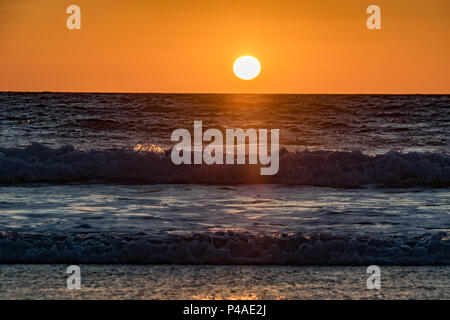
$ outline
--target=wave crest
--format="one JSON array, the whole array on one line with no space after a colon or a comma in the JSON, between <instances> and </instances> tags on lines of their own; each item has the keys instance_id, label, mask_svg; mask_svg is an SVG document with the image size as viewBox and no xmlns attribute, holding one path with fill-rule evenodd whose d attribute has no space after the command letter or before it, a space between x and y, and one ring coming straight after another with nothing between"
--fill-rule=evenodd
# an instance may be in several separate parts
<instances>
[{"instance_id":1,"label":"wave crest","mask_svg":"<svg viewBox=\"0 0 450 320\"><path fill-rule=\"evenodd\" d=\"M420 186L418 185L445 187L450 186L450 155L443 153L402 153L393 151L380 155L366 155L358 151L349 152L335 151L302 151L290 152L285 149L280 150L280 170L275 176L260 176L259 165L174 165L171 161L168 152L156 146L127 149L114 149L82 151L70 146L53 149L36 143L24 148L0 148L0 184L7 184L38 182L62 183L67 182L87 182L158 183L244 184L249 183L276 183L285 184L348 187L356 187L369 184L388 186Z\"/></svg>"}]
</instances>

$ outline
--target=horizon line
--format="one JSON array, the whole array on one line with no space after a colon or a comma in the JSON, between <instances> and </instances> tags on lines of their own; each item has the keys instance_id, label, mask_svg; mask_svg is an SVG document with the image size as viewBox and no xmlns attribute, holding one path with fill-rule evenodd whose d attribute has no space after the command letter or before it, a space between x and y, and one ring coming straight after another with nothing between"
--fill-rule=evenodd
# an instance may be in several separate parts
<instances>
[{"instance_id":1,"label":"horizon line","mask_svg":"<svg viewBox=\"0 0 450 320\"><path fill-rule=\"evenodd\" d=\"M419 93L421 92L414 93L402 92L388 93L376 92L372 93L368 92L350 93L319 92L313 92L309 93L305 92L264 92L266 93L258 92L177 92L155 91L73 91L69 90L65 91L41 90L0 90L0 93L75 93L108 94L177 94L184 95L189 94L196 95L194 94L203 95L207 94L214 95L240 95L238 94L247 95L450 95L450 92L446 93L433 92L431 93Z\"/></svg>"}]
</instances>

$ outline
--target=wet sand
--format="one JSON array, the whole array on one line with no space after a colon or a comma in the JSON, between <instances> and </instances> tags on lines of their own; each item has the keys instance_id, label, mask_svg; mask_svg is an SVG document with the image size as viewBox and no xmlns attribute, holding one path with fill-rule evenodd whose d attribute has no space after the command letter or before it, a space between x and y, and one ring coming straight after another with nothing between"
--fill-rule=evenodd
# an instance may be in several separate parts
<instances>
[{"instance_id":1,"label":"wet sand","mask_svg":"<svg viewBox=\"0 0 450 320\"><path fill-rule=\"evenodd\" d=\"M81 269L81 289L68 289L66 283L69 276L66 272L67 265L35 265L5 264L0 266L0 299L450 299L450 266L410 267L381 266L381 290L367 290L366 281L369 276L365 267L350 267L338 266L334 267L262 266L147 265L79 265Z\"/></svg>"}]
</instances>

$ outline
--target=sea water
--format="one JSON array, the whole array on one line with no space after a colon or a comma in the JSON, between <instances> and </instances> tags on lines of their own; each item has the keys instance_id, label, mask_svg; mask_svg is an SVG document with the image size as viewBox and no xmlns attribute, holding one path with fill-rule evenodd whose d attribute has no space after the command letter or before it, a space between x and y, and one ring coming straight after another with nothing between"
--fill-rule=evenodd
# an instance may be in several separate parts
<instances>
[{"instance_id":1,"label":"sea water","mask_svg":"<svg viewBox=\"0 0 450 320\"><path fill-rule=\"evenodd\" d=\"M0 92L0 263L212 264L217 265L241 264L300 265L450 265L450 162L449 145L450 95L272 95L25 93ZM253 165L175 165L170 161L171 131L180 128L192 128L193 121L202 121L204 128L217 128L224 131L228 128L280 129L280 168L276 176L262 177Z\"/></svg>"}]
</instances>

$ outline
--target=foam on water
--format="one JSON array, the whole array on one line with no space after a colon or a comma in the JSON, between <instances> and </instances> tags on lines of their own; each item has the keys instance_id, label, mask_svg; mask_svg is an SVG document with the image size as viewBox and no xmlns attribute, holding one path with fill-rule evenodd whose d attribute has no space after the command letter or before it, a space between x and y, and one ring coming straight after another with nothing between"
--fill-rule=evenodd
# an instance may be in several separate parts
<instances>
[{"instance_id":1,"label":"foam on water","mask_svg":"<svg viewBox=\"0 0 450 320\"><path fill-rule=\"evenodd\" d=\"M351 265L381 264L392 265L433 265L450 263L450 238L449 193L444 189L417 188L413 189L343 189L270 185L213 186L209 185L135 185L60 184L54 185L31 185L0 187L0 263L109 263L234 264Z\"/></svg>"},{"instance_id":2,"label":"foam on water","mask_svg":"<svg viewBox=\"0 0 450 320\"><path fill-rule=\"evenodd\" d=\"M153 237L142 234L138 235L104 234L38 235L7 232L0 232L0 263L119 263L130 264L134 263L151 264L234 264L319 265L368 265L372 264L387 265L450 265L450 233L442 232L411 238L368 237L364 238L336 236L324 234L310 234L305 236L301 233L289 235L260 235L242 234L230 232L202 233L183 235L171 235L163 237Z\"/></svg>"},{"instance_id":3,"label":"foam on water","mask_svg":"<svg viewBox=\"0 0 450 320\"><path fill-rule=\"evenodd\" d=\"M70 146L52 149L36 142L25 148L0 148L0 183L7 184L30 182L52 182L56 183L69 182L98 181L104 182L179 183L229 184L250 183L276 183L296 185L337 186L355 187L367 184L375 184L393 186L409 186L424 185L449 187L450 183L450 155L445 153L402 153L393 151L379 155L366 155L360 152L318 151L300 151L292 152L282 149L280 156L280 171L274 176L260 176L259 165L174 165L167 152L157 146L148 151L125 149L117 149L82 151Z\"/></svg>"}]
</instances>

